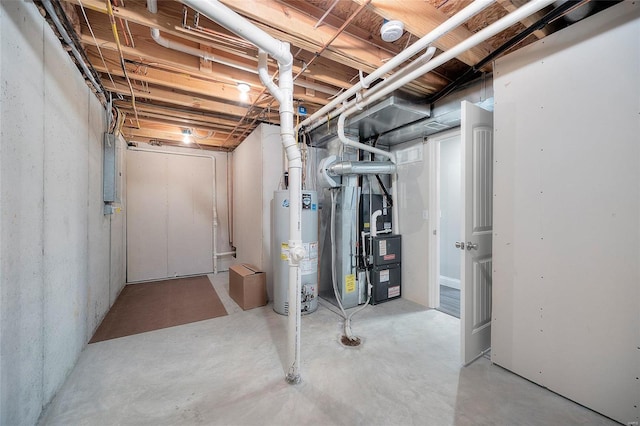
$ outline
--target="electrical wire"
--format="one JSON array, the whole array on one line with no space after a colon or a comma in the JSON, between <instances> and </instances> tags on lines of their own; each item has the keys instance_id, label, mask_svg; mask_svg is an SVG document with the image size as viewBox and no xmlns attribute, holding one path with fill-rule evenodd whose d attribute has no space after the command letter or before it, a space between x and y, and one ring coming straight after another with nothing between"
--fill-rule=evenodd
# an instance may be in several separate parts
<instances>
[{"instance_id":1,"label":"electrical wire","mask_svg":"<svg viewBox=\"0 0 640 426\"><path fill-rule=\"evenodd\" d=\"M99 55L104 66L107 74L110 80L114 87L116 86L108 67L106 64L105 60L100 47L98 43L85 11L84 4L83 6L82 0L78 0L83 16L93 39L98 51ZM119 100L123 100L125 98L121 94L117 93L115 94Z\"/></svg>"},{"instance_id":2,"label":"electrical wire","mask_svg":"<svg viewBox=\"0 0 640 426\"><path fill-rule=\"evenodd\" d=\"M105 0L110 21L112 30L118 51L120 55L120 61L122 69L130 90L131 96L131 102L134 114L134 116L137 128L140 128L140 122L139 124L138 114L135 102L135 93L128 75L124 60L124 56L122 50L121 43L120 43L113 9L111 4L111 0Z\"/></svg>"}]
</instances>

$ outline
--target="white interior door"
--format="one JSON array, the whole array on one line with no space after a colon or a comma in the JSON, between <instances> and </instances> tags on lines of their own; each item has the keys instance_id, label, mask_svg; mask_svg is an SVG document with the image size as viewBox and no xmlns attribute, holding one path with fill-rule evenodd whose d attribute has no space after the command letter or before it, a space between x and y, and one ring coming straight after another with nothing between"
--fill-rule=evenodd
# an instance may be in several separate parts
<instances>
[{"instance_id":1,"label":"white interior door","mask_svg":"<svg viewBox=\"0 0 640 426\"><path fill-rule=\"evenodd\" d=\"M463 240L455 244L463 251L461 266L461 354L463 364L468 365L487 351L491 344L492 261L493 210L492 206L493 190L493 113L463 100L462 104L461 127L462 136L461 147L461 184L462 190L461 199L462 208L461 233Z\"/></svg>"}]
</instances>

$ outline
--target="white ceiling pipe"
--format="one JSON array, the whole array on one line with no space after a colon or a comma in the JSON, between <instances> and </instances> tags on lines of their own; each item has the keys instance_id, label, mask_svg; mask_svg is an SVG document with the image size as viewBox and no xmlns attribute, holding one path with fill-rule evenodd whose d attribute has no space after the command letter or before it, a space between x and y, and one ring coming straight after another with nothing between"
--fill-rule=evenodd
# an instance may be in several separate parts
<instances>
[{"instance_id":1,"label":"white ceiling pipe","mask_svg":"<svg viewBox=\"0 0 640 426\"><path fill-rule=\"evenodd\" d=\"M279 63L285 63L292 60L292 56L289 50L285 47L283 42L272 37L268 34L248 21L220 2L216 0L181 0L181 2L202 14L208 17L216 16L213 20L235 34L250 42L269 53Z\"/></svg>"},{"instance_id":2,"label":"white ceiling pipe","mask_svg":"<svg viewBox=\"0 0 640 426\"><path fill-rule=\"evenodd\" d=\"M437 49L433 46L430 46L425 53L397 72L394 73L385 79L385 84L390 84L399 79L423 65L433 58L433 57Z\"/></svg>"},{"instance_id":3,"label":"white ceiling pipe","mask_svg":"<svg viewBox=\"0 0 640 426\"><path fill-rule=\"evenodd\" d=\"M205 51L176 41L170 40L162 36L159 29L155 28L150 29L152 39L160 45L166 48L182 52L194 56L199 57L205 60L221 64L240 70L253 73L257 73L255 69L243 64L242 63L217 57L210 53Z\"/></svg>"},{"instance_id":4,"label":"white ceiling pipe","mask_svg":"<svg viewBox=\"0 0 640 426\"><path fill-rule=\"evenodd\" d=\"M427 47L436 40L450 31L456 28L492 4L496 0L475 0L474 2L434 29L406 49L401 52L372 73L356 84L322 108L299 124L298 128L309 125L331 111L339 104L353 96L360 90L381 78ZM326 123L326 119L321 124Z\"/></svg>"},{"instance_id":5,"label":"white ceiling pipe","mask_svg":"<svg viewBox=\"0 0 640 426\"><path fill-rule=\"evenodd\" d=\"M187 45L176 41L170 40L162 36L159 29L155 28L150 29L152 39L162 46L166 48L178 51L202 58L202 59L254 74L259 74L256 69L237 61L221 58L203 50L193 47ZM302 80L295 80L293 85L318 91L330 95L335 95L339 89L334 89L320 85L315 83Z\"/></svg>"},{"instance_id":6,"label":"white ceiling pipe","mask_svg":"<svg viewBox=\"0 0 640 426\"><path fill-rule=\"evenodd\" d=\"M339 139L346 145L356 147L373 153L372 147L347 138L344 132L344 124L347 117L428 72L509 27L552 3L555 0L533 0L497 21L413 71L408 73L389 84L381 83L383 87L363 93L363 101L357 103L353 101L342 107L338 122L337 131ZM393 233L399 234L397 203L397 174L392 174L393 217ZM382 151L394 164L396 160L393 154Z\"/></svg>"},{"instance_id":7,"label":"white ceiling pipe","mask_svg":"<svg viewBox=\"0 0 640 426\"><path fill-rule=\"evenodd\" d=\"M280 78L278 88L273 85L266 85L280 101L280 125L282 142L288 161L290 217L289 226L289 302L288 335L289 368L285 379L292 384L300 382L300 342L301 320L301 281L300 262L306 255L302 242L301 227L301 206L302 168L301 153L296 142L293 122L293 77L292 70L293 60L289 44L273 38L227 7L216 0L201 1L195 0L181 0L185 4L243 38L251 42L260 49L270 54L278 61Z\"/></svg>"},{"instance_id":8,"label":"white ceiling pipe","mask_svg":"<svg viewBox=\"0 0 640 426\"><path fill-rule=\"evenodd\" d=\"M189 54L193 56L199 57L205 60L217 63L250 73L257 74L257 70L240 62L217 57L210 53L200 49L192 47L182 43L168 39L162 36L159 29L155 28L150 28L151 36L154 41L163 47ZM323 86L315 83L295 80L294 84L300 87L306 88L318 91L332 96L336 94L338 90ZM147 9L152 13L157 13L157 0L147 0Z\"/></svg>"},{"instance_id":9,"label":"white ceiling pipe","mask_svg":"<svg viewBox=\"0 0 640 426\"><path fill-rule=\"evenodd\" d=\"M458 44L452 48L444 52L420 67L398 79L392 83L387 85L382 84L381 88L375 88L362 94L362 101L350 103L351 106L341 114L348 116L372 103L381 99L395 90L418 78L428 72L443 64L484 41L526 18L536 12L553 3L553 0L532 0L519 8Z\"/></svg>"}]
</instances>

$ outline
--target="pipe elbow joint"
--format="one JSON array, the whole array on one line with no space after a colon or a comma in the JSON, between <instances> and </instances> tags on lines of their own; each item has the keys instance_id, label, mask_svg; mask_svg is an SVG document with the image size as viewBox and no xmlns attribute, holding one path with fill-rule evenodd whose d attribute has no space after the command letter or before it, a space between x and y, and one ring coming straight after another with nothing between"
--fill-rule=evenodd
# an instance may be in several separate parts
<instances>
[{"instance_id":1,"label":"pipe elbow joint","mask_svg":"<svg viewBox=\"0 0 640 426\"><path fill-rule=\"evenodd\" d=\"M301 240L290 240L288 244L289 244L289 252L290 264L295 265L299 264L300 261L306 257L306 251L303 246Z\"/></svg>"}]
</instances>

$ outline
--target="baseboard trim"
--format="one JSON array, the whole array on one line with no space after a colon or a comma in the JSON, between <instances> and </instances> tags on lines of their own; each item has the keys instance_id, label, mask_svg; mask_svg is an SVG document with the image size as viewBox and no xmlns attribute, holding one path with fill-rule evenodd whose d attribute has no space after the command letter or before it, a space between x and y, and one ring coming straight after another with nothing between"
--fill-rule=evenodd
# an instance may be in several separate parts
<instances>
[{"instance_id":1,"label":"baseboard trim","mask_svg":"<svg viewBox=\"0 0 640 426\"><path fill-rule=\"evenodd\" d=\"M441 275L440 275L439 279L439 283L440 285L460 290L460 280L458 279L453 278Z\"/></svg>"}]
</instances>

